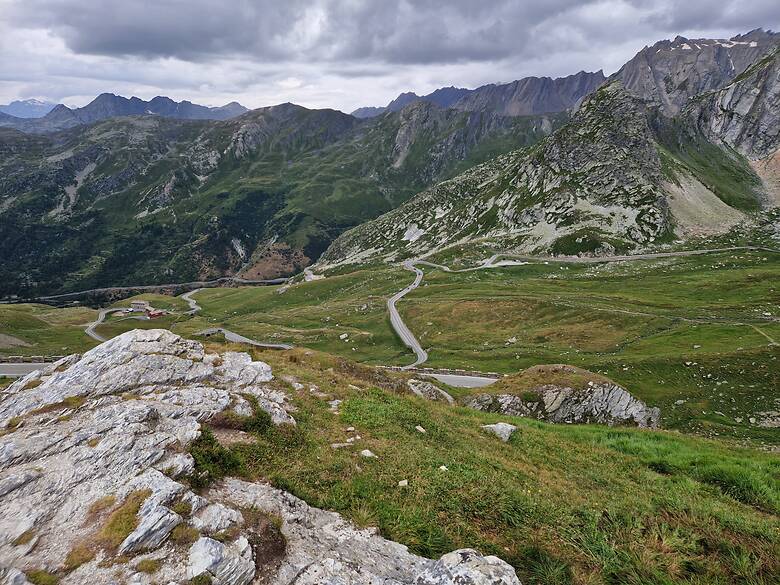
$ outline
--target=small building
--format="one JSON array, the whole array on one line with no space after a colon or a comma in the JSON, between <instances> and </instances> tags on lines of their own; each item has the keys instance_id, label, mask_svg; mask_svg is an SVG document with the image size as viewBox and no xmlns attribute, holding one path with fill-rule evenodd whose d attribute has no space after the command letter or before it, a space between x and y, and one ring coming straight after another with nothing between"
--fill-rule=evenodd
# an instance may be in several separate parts
<instances>
[{"instance_id":1,"label":"small building","mask_svg":"<svg viewBox=\"0 0 780 585\"><path fill-rule=\"evenodd\" d=\"M131 303L131 308L133 312L143 312L148 311L151 307L148 301L142 300L132 300Z\"/></svg>"},{"instance_id":2,"label":"small building","mask_svg":"<svg viewBox=\"0 0 780 585\"><path fill-rule=\"evenodd\" d=\"M164 310L150 308L146 310L146 314L149 319L153 319L161 317L166 315L168 313Z\"/></svg>"}]
</instances>

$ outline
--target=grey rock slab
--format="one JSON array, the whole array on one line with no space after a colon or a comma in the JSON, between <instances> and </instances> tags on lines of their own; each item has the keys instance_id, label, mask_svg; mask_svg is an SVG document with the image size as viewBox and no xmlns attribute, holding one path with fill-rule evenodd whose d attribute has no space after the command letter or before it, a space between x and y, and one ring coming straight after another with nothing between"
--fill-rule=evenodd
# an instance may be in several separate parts
<instances>
[{"instance_id":1,"label":"grey rock slab","mask_svg":"<svg viewBox=\"0 0 780 585\"><path fill-rule=\"evenodd\" d=\"M482 428L494 434L504 442L508 442L517 427L508 423L501 422L493 424L482 425Z\"/></svg>"},{"instance_id":2,"label":"grey rock slab","mask_svg":"<svg viewBox=\"0 0 780 585\"><path fill-rule=\"evenodd\" d=\"M461 549L446 554L415 578L415 585L520 585L520 582L511 566L495 556L483 556L473 549Z\"/></svg>"},{"instance_id":3,"label":"grey rock slab","mask_svg":"<svg viewBox=\"0 0 780 585\"><path fill-rule=\"evenodd\" d=\"M207 537L202 537L190 547L187 571L188 578L193 578L205 573L212 577L212 582L216 585L246 585L253 580L255 573L255 564L252 557L252 550L246 538L242 536L230 544L225 544Z\"/></svg>"},{"instance_id":4,"label":"grey rock slab","mask_svg":"<svg viewBox=\"0 0 780 585\"><path fill-rule=\"evenodd\" d=\"M139 524L124 540L120 545L118 550L119 554L129 554L145 550L158 548L174 528L182 522L182 518L166 507L154 504L148 507L143 506L139 513Z\"/></svg>"},{"instance_id":5,"label":"grey rock slab","mask_svg":"<svg viewBox=\"0 0 780 585\"><path fill-rule=\"evenodd\" d=\"M214 503L207 506L192 516L190 520L190 524L197 529L203 532L210 533L215 533L243 523L243 516L239 511L229 508L219 503Z\"/></svg>"}]
</instances>

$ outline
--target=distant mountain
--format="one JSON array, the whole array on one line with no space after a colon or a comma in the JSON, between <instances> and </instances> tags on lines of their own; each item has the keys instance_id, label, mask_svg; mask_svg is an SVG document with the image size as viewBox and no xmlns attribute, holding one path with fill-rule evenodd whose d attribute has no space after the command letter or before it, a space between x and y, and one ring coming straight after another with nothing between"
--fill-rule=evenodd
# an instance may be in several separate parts
<instances>
[{"instance_id":1,"label":"distant mountain","mask_svg":"<svg viewBox=\"0 0 780 585\"><path fill-rule=\"evenodd\" d=\"M368 107L360 108L352 112L352 115L358 118L367 118L374 117L386 112L398 112L406 106L419 101L424 101L432 103L443 108L449 108L462 97L471 91L465 88L448 87L438 89L431 93L424 96L419 96L413 92L407 92L403 93L384 107Z\"/></svg>"},{"instance_id":2,"label":"distant mountain","mask_svg":"<svg viewBox=\"0 0 780 585\"><path fill-rule=\"evenodd\" d=\"M104 92L84 107L72 109L60 104L51 109L45 116L37 119L11 118L0 118L0 126L12 127L24 132L43 133L56 131L115 117L133 115L156 115L168 118L186 119L223 120L233 118L249 110L235 101L220 107L208 107L192 103L188 101L176 102L166 97L158 96L147 102L136 97L127 98Z\"/></svg>"},{"instance_id":3,"label":"distant mountain","mask_svg":"<svg viewBox=\"0 0 780 585\"><path fill-rule=\"evenodd\" d=\"M565 111L577 106L582 99L601 85L606 79L601 71L593 73L581 71L577 74L561 78L552 79L548 77L529 77L506 84L483 86L467 93L452 106L456 109L467 111L491 111L501 115L513 116L543 114Z\"/></svg>"},{"instance_id":4,"label":"distant mountain","mask_svg":"<svg viewBox=\"0 0 780 585\"><path fill-rule=\"evenodd\" d=\"M663 40L643 49L609 79L619 80L628 91L646 101L659 105L663 113L670 116L676 115L691 98L705 92L718 89L745 71L748 67L780 45L780 33L756 29L746 34L736 36L730 39L689 39L679 36L672 40Z\"/></svg>"},{"instance_id":5,"label":"distant mountain","mask_svg":"<svg viewBox=\"0 0 780 585\"><path fill-rule=\"evenodd\" d=\"M0 105L0 112L19 118L39 118L44 116L50 112L56 105L55 103L43 101L35 99L28 99L26 100L17 100L5 105Z\"/></svg>"},{"instance_id":6,"label":"distant mountain","mask_svg":"<svg viewBox=\"0 0 780 585\"><path fill-rule=\"evenodd\" d=\"M504 84L493 84L482 86L474 90L452 87L441 88L422 97L412 92L402 93L384 108L366 107L355 110L352 115L359 118L367 118L377 116L388 111L395 112L416 101L425 101L433 103L443 108L451 108L463 111L477 111L490 112L505 116L533 115L566 111L576 106L583 98L594 90L606 80L602 72L590 73L583 71L574 75L555 79L547 77L530 77Z\"/></svg>"}]
</instances>

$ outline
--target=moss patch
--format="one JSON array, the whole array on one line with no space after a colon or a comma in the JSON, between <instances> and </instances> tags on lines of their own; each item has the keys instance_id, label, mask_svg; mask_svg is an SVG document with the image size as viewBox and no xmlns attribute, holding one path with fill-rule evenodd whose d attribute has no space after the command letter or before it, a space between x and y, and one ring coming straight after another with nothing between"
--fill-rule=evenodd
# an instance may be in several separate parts
<instances>
[{"instance_id":1,"label":"moss patch","mask_svg":"<svg viewBox=\"0 0 780 585\"><path fill-rule=\"evenodd\" d=\"M138 525L138 520L137 515L140 508L143 503L151 494L151 490L141 490L130 493L122 504L112 512L98 535L98 540L100 544L111 551L115 551L124 540Z\"/></svg>"}]
</instances>

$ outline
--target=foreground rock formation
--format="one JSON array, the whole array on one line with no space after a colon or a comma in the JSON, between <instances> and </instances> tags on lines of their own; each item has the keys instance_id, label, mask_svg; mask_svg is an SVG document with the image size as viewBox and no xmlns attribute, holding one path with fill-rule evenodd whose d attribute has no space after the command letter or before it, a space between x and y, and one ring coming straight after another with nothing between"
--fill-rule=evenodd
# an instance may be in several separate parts
<instances>
[{"instance_id":1,"label":"foreground rock formation","mask_svg":"<svg viewBox=\"0 0 780 585\"><path fill-rule=\"evenodd\" d=\"M200 422L230 409L242 417L256 409L266 411L275 424L296 424L286 394L273 387L271 368L243 353L210 354L199 344L162 330L128 332L80 356L73 355L15 382L0 394L0 576L0 584L24 585L56 574L61 584L158 583L207 583L237 585L253 583L428 585L439 584L519 584L512 567L495 557L484 557L471 550L455 551L436 562L410 554L404 546L381 538L372 529L358 530L337 514L313 508L294 496L264 484L228 479L199 494L190 489L189 478L197 477L194 460L186 449L201 433Z\"/></svg>"},{"instance_id":2,"label":"foreground rock formation","mask_svg":"<svg viewBox=\"0 0 780 585\"><path fill-rule=\"evenodd\" d=\"M575 367L562 365L532 367L520 374L517 381L511 379L497 384L494 393L482 393L465 399L465 405L478 410L514 416L530 417L555 423L590 423L637 426L641 428L657 428L660 420L660 410L646 404L612 381ZM528 379L542 381L529 384ZM513 386L522 387L522 391L516 390ZM544 377L549 377L549 382L545 382Z\"/></svg>"}]
</instances>

